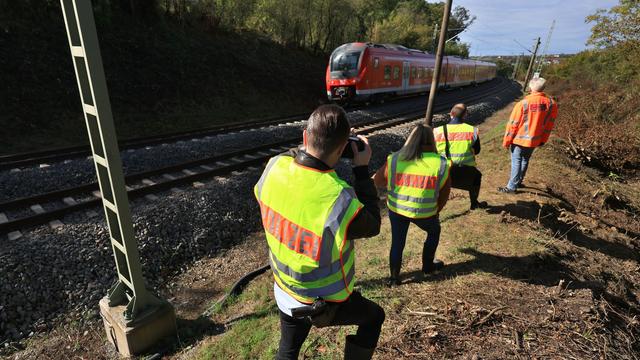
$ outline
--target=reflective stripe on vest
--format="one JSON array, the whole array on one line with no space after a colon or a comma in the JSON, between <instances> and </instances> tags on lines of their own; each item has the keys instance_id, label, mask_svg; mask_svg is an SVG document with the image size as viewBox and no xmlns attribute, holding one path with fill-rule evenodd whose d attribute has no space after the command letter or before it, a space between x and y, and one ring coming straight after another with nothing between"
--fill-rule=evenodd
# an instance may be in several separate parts
<instances>
[{"instance_id":1,"label":"reflective stripe on vest","mask_svg":"<svg viewBox=\"0 0 640 360\"><path fill-rule=\"evenodd\" d=\"M437 149L439 153L446 156L446 139L449 139L449 147L450 157L453 163L457 165L476 166L475 157L473 150L473 143L478 140L477 128L467 124L447 124L447 138L445 138L443 127L434 128L434 133Z\"/></svg>"},{"instance_id":2,"label":"reflective stripe on vest","mask_svg":"<svg viewBox=\"0 0 640 360\"><path fill-rule=\"evenodd\" d=\"M524 134L515 136L517 137L514 138L531 141L536 140L543 137L540 135L531 136L529 132L529 109L528 102L525 98L523 101L523 122ZM554 103L551 97L547 97L549 101L549 107L543 121L543 128L551 117L552 112ZM551 133L549 131L543 130L543 132Z\"/></svg>"},{"instance_id":3,"label":"reflective stripe on vest","mask_svg":"<svg viewBox=\"0 0 640 360\"><path fill-rule=\"evenodd\" d=\"M322 298L328 301L343 301L348 298L353 288L354 272L354 254L352 242L346 239L348 225L362 207L353 189L336 176L335 171L318 171L300 166L289 156L278 156L270 160L254 190L260 205L263 223L270 251L269 258L275 281L282 289L301 302L311 303L317 298Z\"/></svg>"},{"instance_id":4,"label":"reflective stripe on vest","mask_svg":"<svg viewBox=\"0 0 640 360\"><path fill-rule=\"evenodd\" d=\"M448 172L449 162L443 157L434 153L424 153L421 159L412 161L403 161L399 159L399 153L394 153L387 158L388 180L387 186L388 190L387 203L389 209L401 215L411 218L425 218L437 214L437 201L439 192Z\"/></svg>"}]
</instances>

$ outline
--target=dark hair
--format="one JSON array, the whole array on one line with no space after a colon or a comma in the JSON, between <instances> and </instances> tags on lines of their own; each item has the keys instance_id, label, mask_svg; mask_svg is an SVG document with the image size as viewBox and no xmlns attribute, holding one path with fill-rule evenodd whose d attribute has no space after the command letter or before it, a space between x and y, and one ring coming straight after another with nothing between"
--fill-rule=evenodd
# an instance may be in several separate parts
<instances>
[{"instance_id":1,"label":"dark hair","mask_svg":"<svg viewBox=\"0 0 640 360\"><path fill-rule=\"evenodd\" d=\"M418 124L412 131L408 137L403 147L399 151L399 156L402 160L407 161L416 160L422 157L422 153L426 151L434 152L436 151L434 135L433 134L433 130L430 126L426 126L422 124Z\"/></svg>"},{"instance_id":2,"label":"dark hair","mask_svg":"<svg viewBox=\"0 0 640 360\"><path fill-rule=\"evenodd\" d=\"M335 150L347 141L350 131L350 125L346 113L342 107L332 104L327 105L322 105L315 110L309 118L306 130L308 139L310 146L321 153L328 154Z\"/></svg>"},{"instance_id":3,"label":"dark hair","mask_svg":"<svg viewBox=\"0 0 640 360\"><path fill-rule=\"evenodd\" d=\"M464 103L461 103L454 105L452 109L451 110L451 115L461 120L467 112L467 108L465 104Z\"/></svg>"}]
</instances>

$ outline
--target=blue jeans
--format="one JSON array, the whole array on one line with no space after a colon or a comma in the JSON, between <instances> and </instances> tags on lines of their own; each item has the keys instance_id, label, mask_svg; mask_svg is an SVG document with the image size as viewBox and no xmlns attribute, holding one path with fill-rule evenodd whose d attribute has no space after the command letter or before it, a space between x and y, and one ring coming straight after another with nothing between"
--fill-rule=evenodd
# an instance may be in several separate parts
<instances>
[{"instance_id":1,"label":"blue jeans","mask_svg":"<svg viewBox=\"0 0 640 360\"><path fill-rule=\"evenodd\" d=\"M511 190L516 190L518 186L522 183L527 171L529 160L535 148L528 147L524 147L517 145L512 144L510 149L511 153L511 176L509 181L506 187Z\"/></svg>"},{"instance_id":2,"label":"blue jeans","mask_svg":"<svg viewBox=\"0 0 640 360\"><path fill-rule=\"evenodd\" d=\"M390 254L390 266L400 268L408 230L410 223L413 223L423 230L427 232L427 236L424 243L423 248L422 260L423 264L423 271L427 271L432 264L439 241L441 228L438 215L429 218L421 219L412 219L396 213L390 210L388 215L391 223L392 239Z\"/></svg>"}]
</instances>

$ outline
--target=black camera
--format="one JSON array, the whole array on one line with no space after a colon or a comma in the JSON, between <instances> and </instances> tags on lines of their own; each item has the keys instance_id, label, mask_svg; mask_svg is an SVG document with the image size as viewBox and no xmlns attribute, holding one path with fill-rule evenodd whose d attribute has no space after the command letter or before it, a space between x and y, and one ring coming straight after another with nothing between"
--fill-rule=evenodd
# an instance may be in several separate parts
<instances>
[{"instance_id":1,"label":"black camera","mask_svg":"<svg viewBox=\"0 0 640 360\"><path fill-rule=\"evenodd\" d=\"M343 158L353 159L354 155L353 150L351 144L354 143L356 144L358 152L362 152L365 148L365 144L363 140L354 135L350 135L348 139L348 143L343 152L341 156Z\"/></svg>"}]
</instances>

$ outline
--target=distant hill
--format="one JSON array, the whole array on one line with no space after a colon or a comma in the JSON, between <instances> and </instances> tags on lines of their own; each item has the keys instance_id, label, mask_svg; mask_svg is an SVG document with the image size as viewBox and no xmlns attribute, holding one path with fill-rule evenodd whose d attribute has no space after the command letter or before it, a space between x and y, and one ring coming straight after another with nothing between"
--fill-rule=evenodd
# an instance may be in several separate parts
<instances>
[{"instance_id":1,"label":"distant hill","mask_svg":"<svg viewBox=\"0 0 640 360\"><path fill-rule=\"evenodd\" d=\"M214 34L160 20L150 23L139 22L126 16L98 21L98 33L114 116L119 137L126 138L201 127L227 122L310 111L324 96L324 74L326 59L300 50L291 50L253 33L218 32ZM0 153L27 151L87 142L86 132L62 17L52 13L49 20L36 22L25 20L0 21L0 71L2 78L0 89Z\"/></svg>"}]
</instances>

